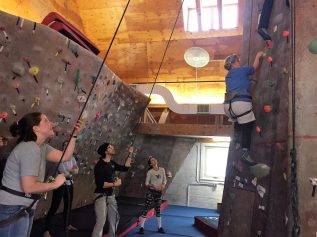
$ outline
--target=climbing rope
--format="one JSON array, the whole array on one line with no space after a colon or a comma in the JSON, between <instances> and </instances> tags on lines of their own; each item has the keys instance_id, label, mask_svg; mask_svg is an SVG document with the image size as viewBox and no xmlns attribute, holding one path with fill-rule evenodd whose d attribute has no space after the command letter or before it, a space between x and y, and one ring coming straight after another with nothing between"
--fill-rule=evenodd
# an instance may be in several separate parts
<instances>
[{"instance_id":1,"label":"climbing rope","mask_svg":"<svg viewBox=\"0 0 317 237\"><path fill-rule=\"evenodd\" d=\"M105 62L108 56L113 43L121 24L126 12L128 7L130 3L130 0L128 0L120 20L113 36L109 46L97 73L96 78L93 82L86 100L80 113L77 120L80 120L87 105L89 99L95 86ZM51 179L52 180L54 180L54 178L52 179L52 177L55 177L57 175L58 169L61 163L68 146L69 142L73 135L75 131L75 129L73 129L68 142L57 165L55 170ZM68 223L68 218L70 214L70 206L68 206L66 214L66 227L65 234L66 232L66 237L68 237ZM70 194L67 185L66 186L65 184L67 193L68 199Z\"/></svg>"},{"instance_id":2,"label":"climbing rope","mask_svg":"<svg viewBox=\"0 0 317 237\"><path fill-rule=\"evenodd\" d=\"M178 13L173 26L169 39L167 43L163 54L162 57L159 67L157 72L148 98L149 98L149 102L151 97L151 96L155 85L157 81L158 75L159 77L160 70L163 64L163 62L165 58L166 53L168 48L173 34L181 11L183 6L184 0L182 0L180 7L178 11ZM137 217L137 225L138 227L140 223L138 222L140 221L139 217L141 212L140 212ZM140 123L137 123L133 130L134 130L138 127ZM133 138L132 145L134 142L135 137Z\"/></svg>"},{"instance_id":3,"label":"climbing rope","mask_svg":"<svg viewBox=\"0 0 317 237\"><path fill-rule=\"evenodd\" d=\"M252 27L250 24L249 36L248 51L248 56L247 60L249 66L250 64L250 58L251 42L251 37ZM252 0L251 3L251 14L250 18L252 21L253 17L253 3L254 1Z\"/></svg>"},{"instance_id":4,"label":"climbing rope","mask_svg":"<svg viewBox=\"0 0 317 237\"><path fill-rule=\"evenodd\" d=\"M149 95L149 99L148 104L150 101L150 99L158 77L165 58L166 54L168 48L173 34L181 11L184 1L185 0L182 0L180 7L178 11L178 13L173 26L170 36L167 43L163 54L162 57L159 67L157 72ZM132 131L136 130L140 123L137 123L133 129L132 130ZM135 136L132 140L132 145L134 144ZM144 109L148 106L146 105Z\"/></svg>"},{"instance_id":5,"label":"climbing rope","mask_svg":"<svg viewBox=\"0 0 317 237\"><path fill-rule=\"evenodd\" d=\"M291 17L292 39L292 75L291 79L292 81L291 85L292 89L291 94L292 94L291 103L292 115L291 113L292 123L292 147L290 152L291 160L291 204L293 218L292 237L298 237L300 234L299 218L298 207L298 193L297 172L297 158L295 132L296 126L295 128L296 122L296 97L295 99L296 91L296 84L295 86L296 78L296 73L295 62L296 54L295 56L296 51L295 46L295 27L296 21L295 16L296 18L295 9L295 0L291 0Z\"/></svg>"},{"instance_id":6,"label":"climbing rope","mask_svg":"<svg viewBox=\"0 0 317 237\"><path fill-rule=\"evenodd\" d=\"M184 1L185 0L182 0L182 2L178 11L178 13L172 29L172 32L171 33L168 41L164 52L162 58L157 72L155 78L153 85L150 92L149 98L150 98L152 93L157 80L158 76L160 72L160 70L163 64L163 62L165 58L166 53L168 48L173 34L181 11Z\"/></svg>"},{"instance_id":7,"label":"climbing rope","mask_svg":"<svg viewBox=\"0 0 317 237\"><path fill-rule=\"evenodd\" d=\"M104 64L107 58L113 43L115 38L117 34L121 24L126 12L130 2L130 0L128 0L122 15L115 32L113 36L109 46L106 53L100 66L95 80L93 80L93 82L86 100L80 113L78 117L78 120L80 120L87 105L89 99L95 86L97 81L99 77ZM64 155L67 149L69 143L68 141L66 148L65 148L61 157L55 170L54 175L55 177L59 169L58 168L59 166L62 161ZM75 130L74 128L72 132L70 135L70 140L73 135Z\"/></svg>"}]
</instances>

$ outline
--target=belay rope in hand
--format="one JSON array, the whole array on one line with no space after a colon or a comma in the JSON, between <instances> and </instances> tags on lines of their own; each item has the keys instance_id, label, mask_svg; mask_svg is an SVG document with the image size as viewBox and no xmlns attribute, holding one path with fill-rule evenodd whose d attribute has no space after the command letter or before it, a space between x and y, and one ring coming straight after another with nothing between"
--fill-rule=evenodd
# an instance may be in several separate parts
<instances>
[{"instance_id":1,"label":"belay rope in hand","mask_svg":"<svg viewBox=\"0 0 317 237\"><path fill-rule=\"evenodd\" d=\"M87 105L89 99L95 86L100 75L101 71L108 56L113 43L115 38L117 34L125 14L127 10L130 3L130 0L128 0L122 15L115 32L113 36L109 46L101 64L95 79L93 82L90 90L86 100L80 113L78 117L78 119L79 121L82 117L82 115ZM60 161L59 161L54 173L54 175L55 177L58 171L58 168L62 161L64 155L66 151L69 144L69 142L68 142L65 148L61 157ZM65 234L66 232L66 237L68 237L68 218L70 214L70 207L67 208L66 219L66 227ZM72 138L75 131L75 129L74 128L70 136L70 140ZM68 198L69 198L69 191L67 185L64 186L66 186ZM51 177L49 178L54 178L52 177Z\"/></svg>"}]
</instances>

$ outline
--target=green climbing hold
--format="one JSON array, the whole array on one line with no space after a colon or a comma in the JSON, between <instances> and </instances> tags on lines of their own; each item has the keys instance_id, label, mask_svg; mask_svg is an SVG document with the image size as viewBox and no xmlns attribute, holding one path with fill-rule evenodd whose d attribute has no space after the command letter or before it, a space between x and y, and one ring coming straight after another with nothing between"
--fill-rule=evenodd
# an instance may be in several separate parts
<instances>
[{"instance_id":1,"label":"green climbing hold","mask_svg":"<svg viewBox=\"0 0 317 237\"><path fill-rule=\"evenodd\" d=\"M317 39L315 39L311 41L308 46L309 51L313 54L317 54Z\"/></svg>"},{"instance_id":2,"label":"green climbing hold","mask_svg":"<svg viewBox=\"0 0 317 237\"><path fill-rule=\"evenodd\" d=\"M275 83L271 80L269 80L271 79L267 80L267 83L269 87L273 87Z\"/></svg>"},{"instance_id":3,"label":"green climbing hold","mask_svg":"<svg viewBox=\"0 0 317 237\"><path fill-rule=\"evenodd\" d=\"M253 174L255 177L260 178L267 177L265 176L269 175L270 171L270 167L265 164L260 163L252 166L250 166L250 170L251 174Z\"/></svg>"}]
</instances>

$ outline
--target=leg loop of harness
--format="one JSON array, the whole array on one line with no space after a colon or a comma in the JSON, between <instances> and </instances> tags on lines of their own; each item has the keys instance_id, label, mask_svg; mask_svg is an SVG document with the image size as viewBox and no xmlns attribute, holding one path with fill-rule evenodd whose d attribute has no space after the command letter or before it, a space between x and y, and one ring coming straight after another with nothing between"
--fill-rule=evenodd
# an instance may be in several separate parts
<instances>
[{"instance_id":1,"label":"leg loop of harness","mask_svg":"<svg viewBox=\"0 0 317 237\"><path fill-rule=\"evenodd\" d=\"M4 220L0 221L0 227L4 227L11 224L12 223L27 215L33 216L34 214L34 210L32 208L37 201L38 200L34 200L29 207L25 207L19 211L15 214L11 216Z\"/></svg>"},{"instance_id":2,"label":"leg loop of harness","mask_svg":"<svg viewBox=\"0 0 317 237\"><path fill-rule=\"evenodd\" d=\"M233 112L232 107L232 101L235 97L229 101L229 108L228 110L230 114L231 118L236 119L252 112L252 109L249 110L241 114L237 115ZM248 96L247 98L249 98Z\"/></svg>"}]
</instances>

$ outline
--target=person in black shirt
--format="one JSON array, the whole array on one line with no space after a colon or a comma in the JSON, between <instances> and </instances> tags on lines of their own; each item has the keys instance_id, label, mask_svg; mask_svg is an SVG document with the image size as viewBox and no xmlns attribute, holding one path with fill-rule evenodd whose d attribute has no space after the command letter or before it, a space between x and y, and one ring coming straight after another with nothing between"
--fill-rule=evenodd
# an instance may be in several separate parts
<instances>
[{"instance_id":1,"label":"person in black shirt","mask_svg":"<svg viewBox=\"0 0 317 237\"><path fill-rule=\"evenodd\" d=\"M133 151L133 147L128 148L129 154L126 161L124 165L120 165L113 161L112 162L112 157L116 154L114 146L108 143L104 143L98 148L97 153L101 156L94 169L95 181L96 185L95 194L95 203L96 223L93 230L92 237L102 237L103 231L103 227L108 215L109 229L108 237L114 237L116 232L117 227L119 220L119 215L116 201L114 193L114 188L120 186L121 186L121 179L115 177L115 171L127 171L131 165L132 155Z\"/></svg>"}]
</instances>

